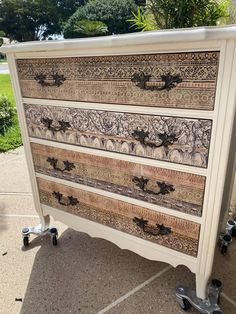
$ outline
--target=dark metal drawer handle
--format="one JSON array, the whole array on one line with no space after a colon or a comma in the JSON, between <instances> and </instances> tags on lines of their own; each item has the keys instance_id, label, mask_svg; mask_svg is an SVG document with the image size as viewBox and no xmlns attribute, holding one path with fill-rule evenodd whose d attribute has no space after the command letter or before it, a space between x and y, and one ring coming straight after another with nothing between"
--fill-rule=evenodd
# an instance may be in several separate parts
<instances>
[{"instance_id":1,"label":"dark metal drawer handle","mask_svg":"<svg viewBox=\"0 0 236 314\"><path fill-rule=\"evenodd\" d=\"M134 133L130 134L138 141L142 144L153 148L157 148L162 146L166 147L170 145L171 145L178 140L178 139L175 134L171 134L169 136L166 132L158 134L158 136L161 141L160 145L150 141L147 141L148 135L149 137L149 132L142 129L141 131L137 129L132 132Z\"/></svg>"},{"instance_id":2,"label":"dark metal drawer handle","mask_svg":"<svg viewBox=\"0 0 236 314\"><path fill-rule=\"evenodd\" d=\"M73 206L77 205L79 203L77 198L76 198L72 196L68 196L67 198L67 202L63 202L62 200L63 198L63 194L59 193L61 192L55 192L55 190L52 194L57 200L59 204L66 206L71 206L69 205Z\"/></svg>"},{"instance_id":3,"label":"dark metal drawer handle","mask_svg":"<svg viewBox=\"0 0 236 314\"><path fill-rule=\"evenodd\" d=\"M58 160L56 158L52 157L48 157L47 160L47 161L53 168L55 170L63 172L66 171L71 171L74 167L75 169L75 165L67 160L63 161L64 167L63 169L62 169L58 167L57 166Z\"/></svg>"},{"instance_id":4,"label":"dark metal drawer handle","mask_svg":"<svg viewBox=\"0 0 236 314\"><path fill-rule=\"evenodd\" d=\"M165 75L161 75L161 79L164 83L164 85L160 87L154 85L154 86L147 85L147 82L149 82L151 77L151 75L147 74L147 75L142 72L142 71L139 73L137 72L132 75L131 80L131 81L136 83L136 86L140 88L140 89L153 91L155 90L159 91L163 90L167 90L168 91L175 87L180 83L182 82L182 79L179 74L175 75L171 75L170 72Z\"/></svg>"},{"instance_id":5,"label":"dark metal drawer handle","mask_svg":"<svg viewBox=\"0 0 236 314\"><path fill-rule=\"evenodd\" d=\"M156 224L156 227L149 225L148 224L148 220L144 220L143 218L134 217L133 222L139 227L146 233L154 236L163 235L167 235L171 233L172 232L170 227L166 227L162 224Z\"/></svg>"},{"instance_id":6,"label":"dark metal drawer handle","mask_svg":"<svg viewBox=\"0 0 236 314\"><path fill-rule=\"evenodd\" d=\"M42 73L38 73L40 74L36 74L34 78L37 82L38 83L42 86L54 86L58 87L61 86L66 79L64 76L65 75L59 75L58 73L51 75L51 76L53 80L52 82L46 81L47 77L48 76Z\"/></svg>"},{"instance_id":7,"label":"dark metal drawer handle","mask_svg":"<svg viewBox=\"0 0 236 314\"><path fill-rule=\"evenodd\" d=\"M46 118L41 118L41 123L42 123L46 126L48 130L51 130L54 134L54 132L58 132L60 131L64 132L69 128L71 127L70 123L63 120L59 120L58 122L59 126L54 126L52 125L53 121L52 119Z\"/></svg>"},{"instance_id":8,"label":"dark metal drawer handle","mask_svg":"<svg viewBox=\"0 0 236 314\"><path fill-rule=\"evenodd\" d=\"M137 186L144 192L149 194L156 195L163 195L168 194L171 192L175 191L175 189L173 185L165 183L164 181L160 182L161 181L156 181L156 183L160 190L157 192L147 189L147 185L149 181L149 179L142 177L144 176L139 177L137 176L133 176L132 180L135 184Z\"/></svg>"}]
</instances>

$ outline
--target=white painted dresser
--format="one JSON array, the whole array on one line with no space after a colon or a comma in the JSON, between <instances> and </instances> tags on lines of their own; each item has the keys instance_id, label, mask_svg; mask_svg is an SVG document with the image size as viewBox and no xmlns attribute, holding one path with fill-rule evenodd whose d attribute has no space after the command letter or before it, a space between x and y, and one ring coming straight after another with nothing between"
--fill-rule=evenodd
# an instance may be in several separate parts
<instances>
[{"instance_id":1,"label":"white painted dresser","mask_svg":"<svg viewBox=\"0 0 236 314\"><path fill-rule=\"evenodd\" d=\"M235 145L231 141L235 118L236 72L236 26L223 28L201 28L151 32L77 40L31 42L1 47L1 51L7 53L11 77L17 103L17 107L36 208L40 217L43 231L49 227L49 215L75 229L113 242L121 248L131 250L149 259L166 262L174 266L185 265L196 275L197 297L206 298L206 285L211 273L220 217L227 208L231 186L235 152Z\"/></svg>"}]
</instances>

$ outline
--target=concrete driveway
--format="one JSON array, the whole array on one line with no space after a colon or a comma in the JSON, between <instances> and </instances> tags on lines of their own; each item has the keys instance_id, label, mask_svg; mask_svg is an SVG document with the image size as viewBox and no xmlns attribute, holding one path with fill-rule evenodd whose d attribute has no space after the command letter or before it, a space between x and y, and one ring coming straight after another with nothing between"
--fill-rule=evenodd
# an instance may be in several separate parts
<instances>
[{"instance_id":1,"label":"concrete driveway","mask_svg":"<svg viewBox=\"0 0 236 314\"><path fill-rule=\"evenodd\" d=\"M0 63L0 74L8 74L9 72L8 64L6 63Z\"/></svg>"},{"instance_id":2,"label":"concrete driveway","mask_svg":"<svg viewBox=\"0 0 236 314\"><path fill-rule=\"evenodd\" d=\"M175 287L181 284L191 287L195 285L194 275L185 267L174 268L164 263L149 261L129 251L122 250L110 242L100 239L94 239L83 233L77 232L58 222L52 223L59 228L59 243L57 247L53 247L49 238L45 237L31 237L30 246L26 249L22 247L21 229L25 226L33 226L39 222L33 205L31 191L23 149L20 148L5 154L0 154L0 281L1 285L0 294L0 313L5 314L37 314L50 313L66 314L70 313L93 314L156 314L160 313L171 314L184 313L180 309L175 298ZM223 281L224 288L221 300L221 306L224 314L236 314L236 240L235 238L229 249L228 253L225 257L219 254L217 247L213 276ZM188 313L199 313L192 309Z\"/></svg>"}]
</instances>

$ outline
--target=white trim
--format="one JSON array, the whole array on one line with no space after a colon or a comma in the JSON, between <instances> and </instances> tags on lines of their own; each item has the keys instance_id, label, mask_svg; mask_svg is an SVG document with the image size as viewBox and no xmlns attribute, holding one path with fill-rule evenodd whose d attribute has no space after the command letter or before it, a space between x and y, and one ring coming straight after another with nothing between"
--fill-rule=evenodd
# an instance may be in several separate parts
<instances>
[{"instance_id":1,"label":"white trim","mask_svg":"<svg viewBox=\"0 0 236 314\"><path fill-rule=\"evenodd\" d=\"M117 48L121 46L137 46L136 49L141 45L157 44L164 43L195 42L227 39L236 38L236 26L234 25L223 27L204 27L184 29L176 29L170 30L154 31L120 35L116 35L83 39L72 39L60 41L54 41L32 42L22 43L14 45L6 45L1 47L0 52L4 53L32 51L51 51L81 49L90 49L107 48L105 49Z\"/></svg>"},{"instance_id":2,"label":"white trim","mask_svg":"<svg viewBox=\"0 0 236 314\"><path fill-rule=\"evenodd\" d=\"M131 250L136 253L142 256L151 260L166 262L166 261L174 267L176 267L179 265L184 265L188 267L192 272L196 272L196 258L151 242L142 239L109 227L80 217L42 204L44 215L52 215L54 219L62 222L63 223L80 232L88 233L91 237L102 238L112 242L122 249L126 249Z\"/></svg>"},{"instance_id":3,"label":"white trim","mask_svg":"<svg viewBox=\"0 0 236 314\"><path fill-rule=\"evenodd\" d=\"M176 210L167 208L146 202L125 196L118 194L95 188L84 185L70 181L68 181L61 179L49 176L39 173L36 172L36 177L52 182L54 182L85 191L98 194L107 197L114 199L115 199L138 206L151 209L151 210L169 215L190 221L200 224L201 224L202 220L202 217L199 217L184 213L180 212Z\"/></svg>"},{"instance_id":4,"label":"white trim","mask_svg":"<svg viewBox=\"0 0 236 314\"><path fill-rule=\"evenodd\" d=\"M34 205L37 212L38 213L42 223L43 228L44 226L44 220L39 197L38 190L35 173L34 172L34 168L29 139L28 134L27 125L25 117L24 110L21 93L16 65L14 55L8 54L7 56L8 64L11 76L11 80L14 93L16 101L16 105L17 111L19 118L19 123L21 131L25 154L29 172L29 177L30 179L33 196Z\"/></svg>"},{"instance_id":5,"label":"white trim","mask_svg":"<svg viewBox=\"0 0 236 314\"><path fill-rule=\"evenodd\" d=\"M120 112L150 115L155 115L175 117L180 117L192 119L212 119L214 115L214 111L200 110L194 110L186 108L182 109L169 108L144 106L121 105L113 104L101 103L81 102L57 100L28 98L23 98L23 103L28 104L49 106L53 106L84 109L95 110L107 111Z\"/></svg>"},{"instance_id":6,"label":"white trim","mask_svg":"<svg viewBox=\"0 0 236 314\"><path fill-rule=\"evenodd\" d=\"M224 55L224 71L222 79L221 93L219 97L220 99L220 105L216 110L215 131L214 138L215 144L213 144L214 150L211 155L211 160L209 160L211 176L209 180L210 186L207 192L209 196L207 205L208 211L203 214L203 224L200 237L199 254L198 273L207 278L210 276L213 264L214 253L217 239L218 228L224 184L230 147L231 134L235 112L235 94L236 66L235 41L229 41L226 46L226 51ZM231 153L235 153L235 148L233 148Z\"/></svg>"}]
</instances>

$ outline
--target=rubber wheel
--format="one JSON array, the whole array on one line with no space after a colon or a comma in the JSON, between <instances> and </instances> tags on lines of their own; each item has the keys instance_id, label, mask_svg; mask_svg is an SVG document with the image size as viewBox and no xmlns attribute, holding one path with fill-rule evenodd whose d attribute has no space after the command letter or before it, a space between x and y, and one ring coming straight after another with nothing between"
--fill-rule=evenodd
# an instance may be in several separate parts
<instances>
[{"instance_id":1,"label":"rubber wheel","mask_svg":"<svg viewBox=\"0 0 236 314\"><path fill-rule=\"evenodd\" d=\"M27 236L23 237L23 243L24 247L27 247L29 244L29 238L30 237Z\"/></svg>"},{"instance_id":2,"label":"rubber wheel","mask_svg":"<svg viewBox=\"0 0 236 314\"><path fill-rule=\"evenodd\" d=\"M52 238L52 242L54 246L57 246L58 241L57 243L57 237L55 234Z\"/></svg>"},{"instance_id":3,"label":"rubber wheel","mask_svg":"<svg viewBox=\"0 0 236 314\"><path fill-rule=\"evenodd\" d=\"M183 298L182 300L183 304L180 304L181 309L185 311L187 311L193 306L191 304L187 299Z\"/></svg>"}]
</instances>

